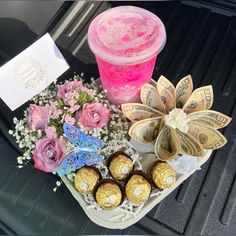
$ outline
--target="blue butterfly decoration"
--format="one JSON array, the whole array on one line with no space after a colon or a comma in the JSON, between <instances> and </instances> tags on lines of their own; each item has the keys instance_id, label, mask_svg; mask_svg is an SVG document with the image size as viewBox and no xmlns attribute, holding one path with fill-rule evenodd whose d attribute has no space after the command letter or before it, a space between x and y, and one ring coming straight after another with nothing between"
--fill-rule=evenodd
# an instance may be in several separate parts
<instances>
[{"instance_id":1,"label":"blue butterfly decoration","mask_svg":"<svg viewBox=\"0 0 236 236\"><path fill-rule=\"evenodd\" d=\"M95 137L91 135L92 136L87 136L83 131L76 127L69 124L69 123L65 122L63 126L64 133L66 137L75 147L75 149L67 155L60 165L58 170L57 172L59 176L62 176L78 169L85 165L91 166L99 163L102 161L103 157L99 152L98 154L99 149L103 147L104 145L103 141L98 139Z\"/></svg>"}]
</instances>

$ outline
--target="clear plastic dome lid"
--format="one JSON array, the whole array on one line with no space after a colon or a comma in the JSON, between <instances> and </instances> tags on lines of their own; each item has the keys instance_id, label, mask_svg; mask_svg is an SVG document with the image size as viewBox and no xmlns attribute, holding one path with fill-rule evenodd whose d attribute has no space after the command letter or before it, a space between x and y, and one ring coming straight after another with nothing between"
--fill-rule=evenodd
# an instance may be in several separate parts
<instances>
[{"instance_id":1,"label":"clear plastic dome lid","mask_svg":"<svg viewBox=\"0 0 236 236\"><path fill-rule=\"evenodd\" d=\"M131 6L123 6L112 8L102 13L95 18L89 26L88 35L88 42L90 47L94 54L108 61L118 64L135 63L147 60L161 51L165 44L166 40L166 35L165 28L161 20L154 14L144 9Z\"/></svg>"}]
</instances>

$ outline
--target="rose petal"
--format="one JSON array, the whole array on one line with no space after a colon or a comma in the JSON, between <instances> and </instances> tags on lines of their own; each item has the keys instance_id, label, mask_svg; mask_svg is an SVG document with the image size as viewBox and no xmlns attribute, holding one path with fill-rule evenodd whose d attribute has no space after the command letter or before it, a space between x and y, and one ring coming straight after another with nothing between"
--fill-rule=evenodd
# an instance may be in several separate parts
<instances>
[{"instance_id":1,"label":"rose petal","mask_svg":"<svg viewBox=\"0 0 236 236\"><path fill-rule=\"evenodd\" d=\"M80 121L87 130L91 130L91 129L99 127L101 128L105 126L108 122L110 118L110 111L106 108L100 103L96 103L90 104L86 103L88 104L84 104L83 108L75 115L77 122Z\"/></svg>"},{"instance_id":2,"label":"rose petal","mask_svg":"<svg viewBox=\"0 0 236 236\"><path fill-rule=\"evenodd\" d=\"M49 138L45 138L37 141L35 151L34 149L33 159L35 163L35 168L39 169L46 172L56 172L58 168L58 167L64 158L65 157L66 149L64 143L59 139L53 138ZM48 155L48 151L49 151L53 152L53 156L49 157Z\"/></svg>"}]
</instances>

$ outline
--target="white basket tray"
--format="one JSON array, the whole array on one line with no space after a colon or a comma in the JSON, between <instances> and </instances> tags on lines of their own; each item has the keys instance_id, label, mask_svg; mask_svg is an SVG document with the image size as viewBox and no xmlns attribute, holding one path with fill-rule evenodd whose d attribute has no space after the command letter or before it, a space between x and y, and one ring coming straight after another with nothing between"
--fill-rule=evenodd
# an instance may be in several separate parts
<instances>
[{"instance_id":1,"label":"white basket tray","mask_svg":"<svg viewBox=\"0 0 236 236\"><path fill-rule=\"evenodd\" d=\"M79 193L75 188L73 183L64 176L62 180L65 184L71 193L74 197L79 203L88 217L95 223L103 227L114 229L123 229L128 227L134 224L147 214L151 210L161 201L166 197L180 185L185 180L198 169L194 169L186 174L178 174L176 183L172 187L161 192L158 196L150 197L141 210L134 215L130 215L124 219L116 217L122 214L122 210L118 209L107 211L109 210L98 210L90 208L88 209L89 204L84 200L84 196ZM143 166L143 170L146 171L150 163L157 159L154 154L139 154L143 157L141 162ZM198 159L198 163L200 166L206 162L209 158L213 150L206 150L204 157Z\"/></svg>"}]
</instances>

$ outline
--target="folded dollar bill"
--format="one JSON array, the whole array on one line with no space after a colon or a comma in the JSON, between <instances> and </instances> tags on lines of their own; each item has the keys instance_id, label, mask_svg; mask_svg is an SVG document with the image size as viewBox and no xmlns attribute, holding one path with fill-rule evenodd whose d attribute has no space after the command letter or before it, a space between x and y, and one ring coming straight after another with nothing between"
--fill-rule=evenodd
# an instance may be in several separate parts
<instances>
[{"instance_id":1,"label":"folded dollar bill","mask_svg":"<svg viewBox=\"0 0 236 236\"><path fill-rule=\"evenodd\" d=\"M201 87L193 91L193 84L191 76L189 75L180 80L175 87L168 79L163 76L159 78L155 85L146 84L142 87L140 95L142 103L130 103L122 104L122 110L125 116L133 123L129 130L129 135L137 142L149 144L155 142L154 151L158 159L165 161L172 159L179 154L186 154L199 157L204 156L204 149L219 149L227 143L226 139L217 129L227 126L230 122L231 118L217 111L209 110L214 102L212 85Z\"/></svg>"}]
</instances>

